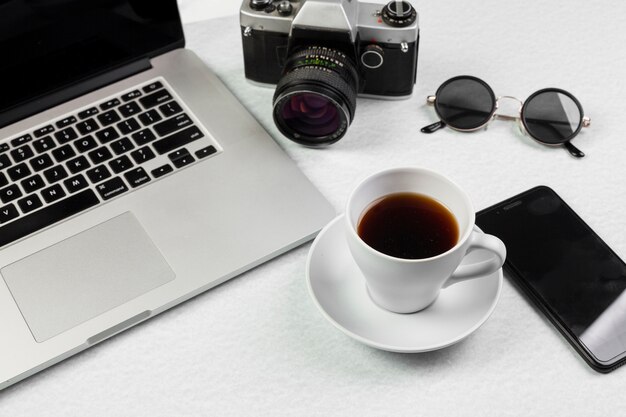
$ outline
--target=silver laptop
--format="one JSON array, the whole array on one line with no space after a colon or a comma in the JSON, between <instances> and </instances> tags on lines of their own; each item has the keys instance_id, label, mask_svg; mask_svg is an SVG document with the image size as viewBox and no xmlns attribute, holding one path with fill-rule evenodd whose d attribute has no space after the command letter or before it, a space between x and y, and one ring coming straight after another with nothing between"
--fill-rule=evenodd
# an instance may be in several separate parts
<instances>
[{"instance_id":1,"label":"silver laptop","mask_svg":"<svg viewBox=\"0 0 626 417\"><path fill-rule=\"evenodd\" d=\"M184 48L184 38L175 0L58 0L16 0L0 3L0 79L4 80L0 98L0 389L8 386L174 306L308 240L335 214L330 205L244 108L194 53Z\"/></svg>"}]
</instances>

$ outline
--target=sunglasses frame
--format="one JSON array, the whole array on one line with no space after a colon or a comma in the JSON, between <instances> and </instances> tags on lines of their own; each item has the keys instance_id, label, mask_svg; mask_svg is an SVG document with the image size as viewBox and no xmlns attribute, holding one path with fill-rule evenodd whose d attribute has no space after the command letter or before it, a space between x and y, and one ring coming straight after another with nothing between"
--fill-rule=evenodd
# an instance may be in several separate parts
<instances>
[{"instance_id":1,"label":"sunglasses frame","mask_svg":"<svg viewBox=\"0 0 626 417\"><path fill-rule=\"evenodd\" d=\"M440 119L440 122L454 130L462 132L474 132L486 128L493 121L497 119L501 120L516 121L521 132L535 141L545 146L556 147L564 146L574 157L583 157L584 153L575 147L571 142L580 132L584 128L591 126L591 119L585 115L581 103L572 94L565 90L557 88L547 88L541 89L533 93L524 101L512 96L496 96L492 88L483 80L474 76L462 75L447 79L437 90L436 94L427 97L427 104L434 106L437 115ZM525 106L534 98L539 95L548 92L553 92L563 94L570 98L574 102L578 109L580 114L580 120L577 129L567 138L557 143L550 143L546 142L532 134L526 125L524 114ZM491 96L493 103L493 107L491 112L484 123L474 128L466 129L458 128L449 124L444 119L439 111L436 98L443 88L447 87L450 83L460 79L472 80L479 83L485 87ZM519 103L518 116L513 116L497 113L499 106L499 102L503 99L508 99L513 100ZM432 129L433 124L421 130L426 133L431 133L438 129Z\"/></svg>"}]
</instances>

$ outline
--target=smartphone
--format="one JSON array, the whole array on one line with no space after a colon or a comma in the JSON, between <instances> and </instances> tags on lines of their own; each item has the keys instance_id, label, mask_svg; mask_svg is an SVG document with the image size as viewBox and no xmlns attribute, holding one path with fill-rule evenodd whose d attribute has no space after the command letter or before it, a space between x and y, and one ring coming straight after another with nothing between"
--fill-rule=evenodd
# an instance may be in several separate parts
<instances>
[{"instance_id":1,"label":"smartphone","mask_svg":"<svg viewBox=\"0 0 626 417\"><path fill-rule=\"evenodd\" d=\"M499 237L507 246L507 259L504 266L505 271L530 299L549 319L594 370L605 373L609 372L625 363L626 357L626 266L616 253L549 187L539 186L479 212L475 223L485 232Z\"/></svg>"}]
</instances>

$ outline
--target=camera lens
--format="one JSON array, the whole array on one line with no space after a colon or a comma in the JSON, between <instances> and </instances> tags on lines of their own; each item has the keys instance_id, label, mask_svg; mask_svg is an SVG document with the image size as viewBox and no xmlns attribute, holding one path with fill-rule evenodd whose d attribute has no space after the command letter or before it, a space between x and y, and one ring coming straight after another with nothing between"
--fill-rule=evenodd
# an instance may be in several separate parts
<instances>
[{"instance_id":1,"label":"camera lens","mask_svg":"<svg viewBox=\"0 0 626 417\"><path fill-rule=\"evenodd\" d=\"M294 130L308 137L324 137L330 135L339 130L342 123L342 119L337 104L324 95L312 92L295 92L284 100L280 109L280 117Z\"/></svg>"},{"instance_id":2,"label":"camera lens","mask_svg":"<svg viewBox=\"0 0 626 417\"><path fill-rule=\"evenodd\" d=\"M308 146L316 146L327 145L335 142L345 135L355 113L358 81L358 74L354 65L346 55L334 49L321 47L307 47L296 52L289 57L275 93L273 101L274 108L273 115L276 125L285 136L298 143Z\"/></svg>"}]
</instances>

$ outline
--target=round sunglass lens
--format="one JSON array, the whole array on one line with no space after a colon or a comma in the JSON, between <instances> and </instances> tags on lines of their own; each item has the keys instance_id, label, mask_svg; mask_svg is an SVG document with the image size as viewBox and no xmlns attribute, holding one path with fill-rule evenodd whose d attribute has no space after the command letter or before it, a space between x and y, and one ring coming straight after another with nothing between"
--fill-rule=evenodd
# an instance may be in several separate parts
<instances>
[{"instance_id":1,"label":"round sunglass lens","mask_svg":"<svg viewBox=\"0 0 626 417\"><path fill-rule=\"evenodd\" d=\"M471 130L476 129L484 125L490 120L495 109L496 99L494 93L486 83L479 79L472 77L458 77L447 81L437 90L435 104L437 112L442 121L454 128L464 130Z\"/></svg>"},{"instance_id":2,"label":"round sunglass lens","mask_svg":"<svg viewBox=\"0 0 626 417\"><path fill-rule=\"evenodd\" d=\"M547 144L560 144L566 142L574 137L580 130L582 123L582 109L577 101L568 93L556 90L546 90L536 93L528 99L524 105L522 112L522 119L525 127L528 133L537 140Z\"/></svg>"}]
</instances>

